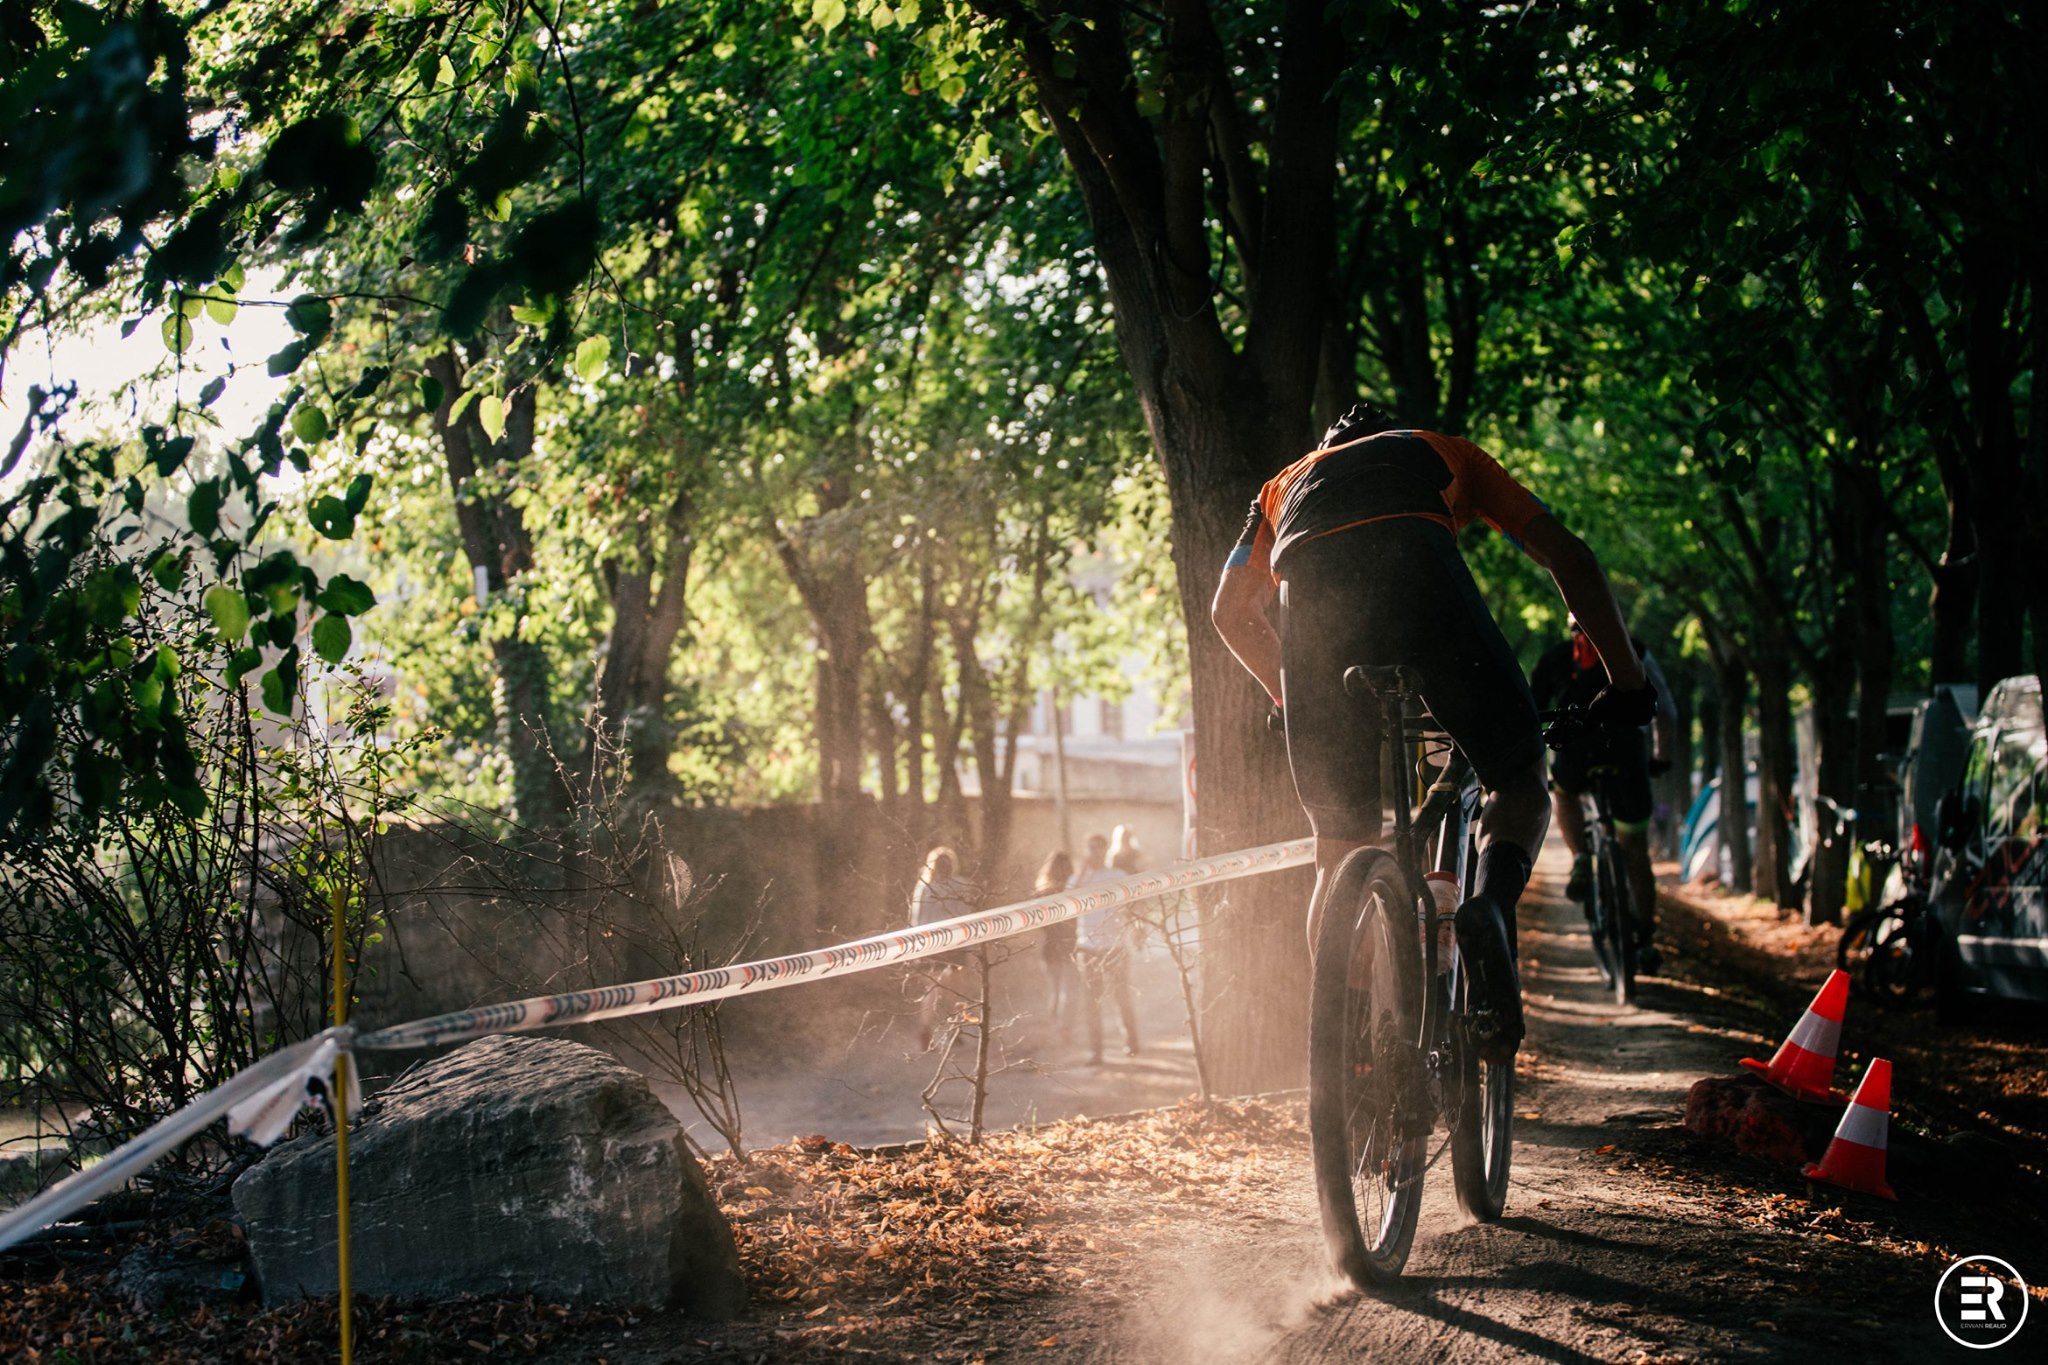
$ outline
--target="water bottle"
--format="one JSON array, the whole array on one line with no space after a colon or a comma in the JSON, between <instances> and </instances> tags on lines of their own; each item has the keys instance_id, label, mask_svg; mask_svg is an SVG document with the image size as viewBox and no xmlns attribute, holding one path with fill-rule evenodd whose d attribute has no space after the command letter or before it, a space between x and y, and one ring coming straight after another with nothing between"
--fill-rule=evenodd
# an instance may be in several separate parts
<instances>
[{"instance_id":1,"label":"water bottle","mask_svg":"<svg viewBox=\"0 0 2048 1365\"><path fill-rule=\"evenodd\" d=\"M1437 937L1437 957L1436 968L1439 974L1447 973L1458 960L1458 948L1455 924L1456 912L1462 899L1458 876L1454 871L1443 870L1427 872L1424 879L1432 900Z\"/></svg>"}]
</instances>

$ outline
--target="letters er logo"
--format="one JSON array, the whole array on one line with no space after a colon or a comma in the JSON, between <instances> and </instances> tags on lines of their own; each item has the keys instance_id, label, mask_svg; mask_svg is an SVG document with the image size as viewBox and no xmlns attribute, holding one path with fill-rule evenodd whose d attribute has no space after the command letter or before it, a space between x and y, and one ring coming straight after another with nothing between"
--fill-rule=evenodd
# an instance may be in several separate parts
<instances>
[{"instance_id":1,"label":"letters er logo","mask_svg":"<svg viewBox=\"0 0 2048 1365\"><path fill-rule=\"evenodd\" d=\"M2024 1324L2028 1306L2027 1287L2014 1267L2003 1259L1974 1254L1957 1260L1946 1270L1937 1285L1935 1296L1936 1317L1944 1332L1956 1343L1972 1349L1989 1349L2009 1342Z\"/></svg>"}]
</instances>

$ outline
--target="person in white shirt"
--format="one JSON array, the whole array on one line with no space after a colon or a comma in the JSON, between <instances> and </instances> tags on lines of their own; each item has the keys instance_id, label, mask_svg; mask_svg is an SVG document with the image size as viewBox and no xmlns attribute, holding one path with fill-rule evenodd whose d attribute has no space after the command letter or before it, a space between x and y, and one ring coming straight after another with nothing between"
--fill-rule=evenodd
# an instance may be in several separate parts
<instances>
[{"instance_id":1,"label":"person in white shirt","mask_svg":"<svg viewBox=\"0 0 2048 1365\"><path fill-rule=\"evenodd\" d=\"M1090 911L1080 917L1076 953L1087 997L1086 1010L1092 1065L1103 1061L1102 1001L1106 994L1115 997L1126 1039L1126 1056L1137 1056L1139 1047L1135 1002L1130 979L1131 944L1125 907L1116 906ZM1120 878L1137 869L1135 840L1130 840L1124 854L1128 869L1110 865L1111 841L1098 834L1088 839L1083 863L1070 884L1071 889Z\"/></svg>"},{"instance_id":2,"label":"person in white shirt","mask_svg":"<svg viewBox=\"0 0 2048 1365\"><path fill-rule=\"evenodd\" d=\"M912 926L926 925L963 916L977 909L974 889L958 875L958 857L951 848L935 847L928 854L911 898L910 919ZM959 993L954 984L967 959L964 950L954 950L921 960L930 979L919 1006L919 1043L921 1051L931 1048L939 1015Z\"/></svg>"}]
</instances>

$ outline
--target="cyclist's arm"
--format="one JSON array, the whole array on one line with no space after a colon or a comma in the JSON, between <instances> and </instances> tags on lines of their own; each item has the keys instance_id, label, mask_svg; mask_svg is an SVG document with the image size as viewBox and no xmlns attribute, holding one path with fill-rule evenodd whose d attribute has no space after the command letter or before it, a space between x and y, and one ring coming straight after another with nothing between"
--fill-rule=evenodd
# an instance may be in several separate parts
<instances>
[{"instance_id":1,"label":"cyclist's arm","mask_svg":"<svg viewBox=\"0 0 2048 1365\"><path fill-rule=\"evenodd\" d=\"M1280 642L1266 614L1277 588L1269 571L1262 566L1244 564L1225 567L1212 603L1211 618L1221 636L1236 658L1256 678L1277 705L1282 693Z\"/></svg>"},{"instance_id":2,"label":"cyclist's arm","mask_svg":"<svg viewBox=\"0 0 2048 1365\"><path fill-rule=\"evenodd\" d=\"M1640 688L1648 681L1603 569L1589 547L1551 514L1545 511L1522 528L1516 538L1526 554L1550 574L1569 609L1577 617L1599 654L1612 684L1627 691Z\"/></svg>"}]
</instances>

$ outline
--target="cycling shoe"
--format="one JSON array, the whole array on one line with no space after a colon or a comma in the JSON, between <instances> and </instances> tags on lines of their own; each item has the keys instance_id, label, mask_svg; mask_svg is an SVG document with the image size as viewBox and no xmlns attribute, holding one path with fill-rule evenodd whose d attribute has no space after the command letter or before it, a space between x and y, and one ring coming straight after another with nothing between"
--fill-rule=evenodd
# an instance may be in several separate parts
<instances>
[{"instance_id":1,"label":"cycling shoe","mask_svg":"<svg viewBox=\"0 0 2048 1365\"><path fill-rule=\"evenodd\" d=\"M1459 907L1455 922L1461 956L1471 973L1475 1039L1483 1057L1492 1062L1510 1062L1524 1037L1525 1027L1518 975L1500 910L1491 900L1476 896Z\"/></svg>"},{"instance_id":2,"label":"cycling shoe","mask_svg":"<svg viewBox=\"0 0 2048 1365\"><path fill-rule=\"evenodd\" d=\"M1573 861L1566 888L1566 895L1570 900L1583 904L1589 900L1592 887L1592 871L1590 855L1580 854Z\"/></svg>"},{"instance_id":3,"label":"cycling shoe","mask_svg":"<svg viewBox=\"0 0 2048 1365\"><path fill-rule=\"evenodd\" d=\"M1661 968L1662 960L1661 952L1653 943L1645 942L1637 946L1636 955L1637 970L1640 975L1656 975Z\"/></svg>"}]
</instances>

